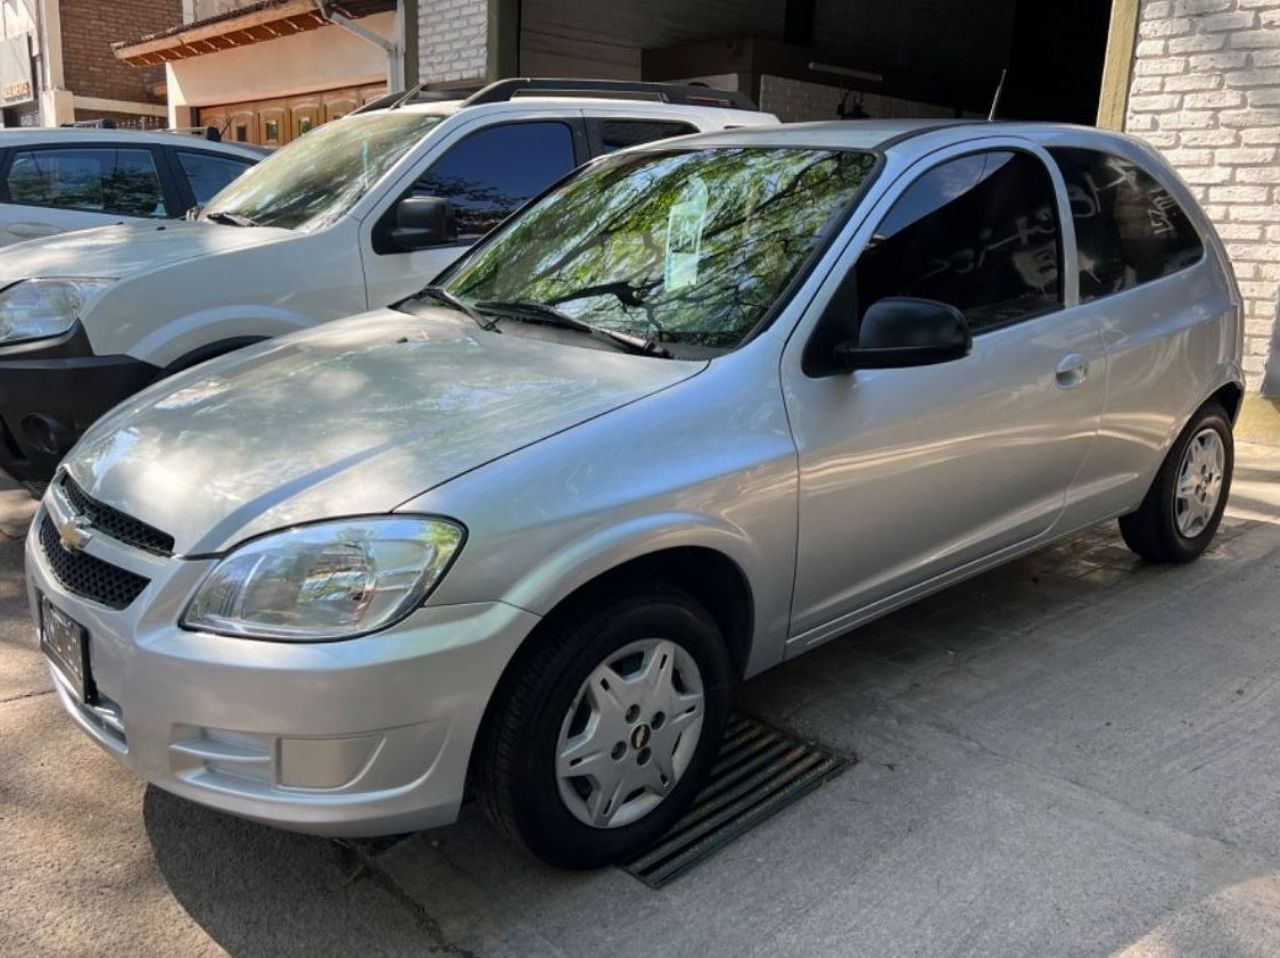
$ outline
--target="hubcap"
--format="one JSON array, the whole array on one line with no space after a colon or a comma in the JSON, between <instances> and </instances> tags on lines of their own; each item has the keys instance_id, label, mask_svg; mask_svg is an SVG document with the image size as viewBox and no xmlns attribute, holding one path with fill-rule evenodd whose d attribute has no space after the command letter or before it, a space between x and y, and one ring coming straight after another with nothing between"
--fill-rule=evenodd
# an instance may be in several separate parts
<instances>
[{"instance_id":1,"label":"hubcap","mask_svg":"<svg viewBox=\"0 0 1280 958\"><path fill-rule=\"evenodd\" d=\"M1221 438L1215 429L1204 429L1193 438L1184 454L1179 470L1175 501L1175 521L1179 533L1186 538L1193 538L1203 532L1215 514L1221 495L1225 469L1225 451Z\"/></svg>"},{"instance_id":2,"label":"hubcap","mask_svg":"<svg viewBox=\"0 0 1280 958\"><path fill-rule=\"evenodd\" d=\"M666 639L646 639L624 646L594 668L580 688L561 725L555 770L562 802L577 819L595 828L616 828L638 821L662 803L684 774L696 750L703 724L704 702L702 679L695 660L678 644Z\"/></svg>"}]
</instances>

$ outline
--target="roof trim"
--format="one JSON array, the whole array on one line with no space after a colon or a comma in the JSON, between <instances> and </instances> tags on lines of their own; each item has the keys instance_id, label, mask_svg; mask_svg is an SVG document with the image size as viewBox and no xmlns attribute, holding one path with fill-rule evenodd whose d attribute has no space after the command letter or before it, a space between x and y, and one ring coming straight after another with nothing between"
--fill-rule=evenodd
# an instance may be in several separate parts
<instances>
[{"instance_id":1,"label":"roof trim","mask_svg":"<svg viewBox=\"0 0 1280 958\"><path fill-rule=\"evenodd\" d=\"M118 41L111 44L115 58L137 66L146 66L196 57L305 32L330 25L314 0L260 0L232 11L174 27L132 40ZM339 11L352 19L395 8L395 0L347 0Z\"/></svg>"},{"instance_id":2,"label":"roof trim","mask_svg":"<svg viewBox=\"0 0 1280 958\"><path fill-rule=\"evenodd\" d=\"M879 144L876 149L886 151L904 142L923 135L956 127L982 124L987 125L996 121L972 119L949 119L927 124L910 130L906 130L887 139Z\"/></svg>"}]
</instances>

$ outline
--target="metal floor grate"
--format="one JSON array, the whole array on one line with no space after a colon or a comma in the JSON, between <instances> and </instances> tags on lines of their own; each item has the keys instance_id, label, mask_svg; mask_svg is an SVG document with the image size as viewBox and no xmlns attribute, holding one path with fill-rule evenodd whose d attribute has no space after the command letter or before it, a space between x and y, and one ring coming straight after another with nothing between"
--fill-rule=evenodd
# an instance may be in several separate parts
<instances>
[{"instance_id":1,"label":"metal floor grate","mask_svg":"<svg viewBox=\"0 0 1280 958\"><path fill-rule=\"evenodd\" d=\"M853 761L736 713L729 722L721 751L708 782L692 809L654 846L638 858L620 867L652 888L662 887L742 834L852 765Z\"/></svg>"}]
</instances>

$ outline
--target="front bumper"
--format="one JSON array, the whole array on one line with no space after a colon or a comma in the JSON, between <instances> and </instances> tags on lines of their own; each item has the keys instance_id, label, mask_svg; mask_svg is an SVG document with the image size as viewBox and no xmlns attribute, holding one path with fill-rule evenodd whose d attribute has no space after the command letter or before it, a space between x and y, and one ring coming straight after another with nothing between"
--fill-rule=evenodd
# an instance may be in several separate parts
<instances>
[{"instance_id":1,"label":"front bumper","mask_svg":"<svg viewBox=\"0 0 1280 958\"><path fill-rule=\"evenodd\" d=\"M88 427L104 413L155 380L160 371L154 366L128 356L95 356L79 323L66 335L54 340L0 347L0 469L22 482L44 482L50 480L60 459Z\"/></svg>"},{"instance_id":2,"label":"front bumper","mask_svg":"<svg viewBox=\"0 0 1280 958\"><path fill-rule=\"evenodd\" d=\"M453 822L462 800L471 750L487 703L509 658L537 621L535 615L501 602L420 609L395 627L365 638L325 643L266 642L187 632L175 624L190 592L208 570L211 561L150 558L152 581L130 606L117 612L70 593L55 579L34 533L26 544L27 587L34 614L40 593L88 630L90 668L100 697L92 707L80 702L55 667L50 670L64 708L91 738L141 777L166 790L199 803L263 823L315 834L356 837L409 831ZM128 547L95 541L90 546L105 561L119 561ZM52 500L47 498L35 521L40 523Z\"/></svg>"}]
</instances>

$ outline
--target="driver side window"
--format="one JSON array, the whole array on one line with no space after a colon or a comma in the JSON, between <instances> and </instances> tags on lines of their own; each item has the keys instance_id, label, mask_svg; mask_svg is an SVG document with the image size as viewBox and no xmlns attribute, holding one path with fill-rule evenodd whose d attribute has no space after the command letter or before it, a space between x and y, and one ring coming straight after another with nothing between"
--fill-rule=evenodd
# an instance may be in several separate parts
<instances>
[{"instance_id":1,"label":"driver side window","mask_svg":"<svg viewBox=\"0 0 1280 958\"><path fill-rule=\"evenodd\" d=\"M474 239L483 236L531 198L540 193L576 167L573 133L569 125L558 121L533 121L495 125L470 134L454 145L428 169L412 188L413 195L434 196L449 200L455 210L459 238Z\"/></svg>"},{"instance_id":2,"label":"driver side window","mask_svg":"<svg viewBox=\"0 0 1280 958\"><path fill-rule=\"evenodd\" d=\"M854 270L858 321L873 302L888 297L915 297L939 301L960 308L974 334L1033 318L1062 308L1062 252L1055 194L1051 179L1040 160L1029 154L1009 150L970 155L946 162L921 175L894 204L859 257Z\"/></svg>"}]
</instances>

